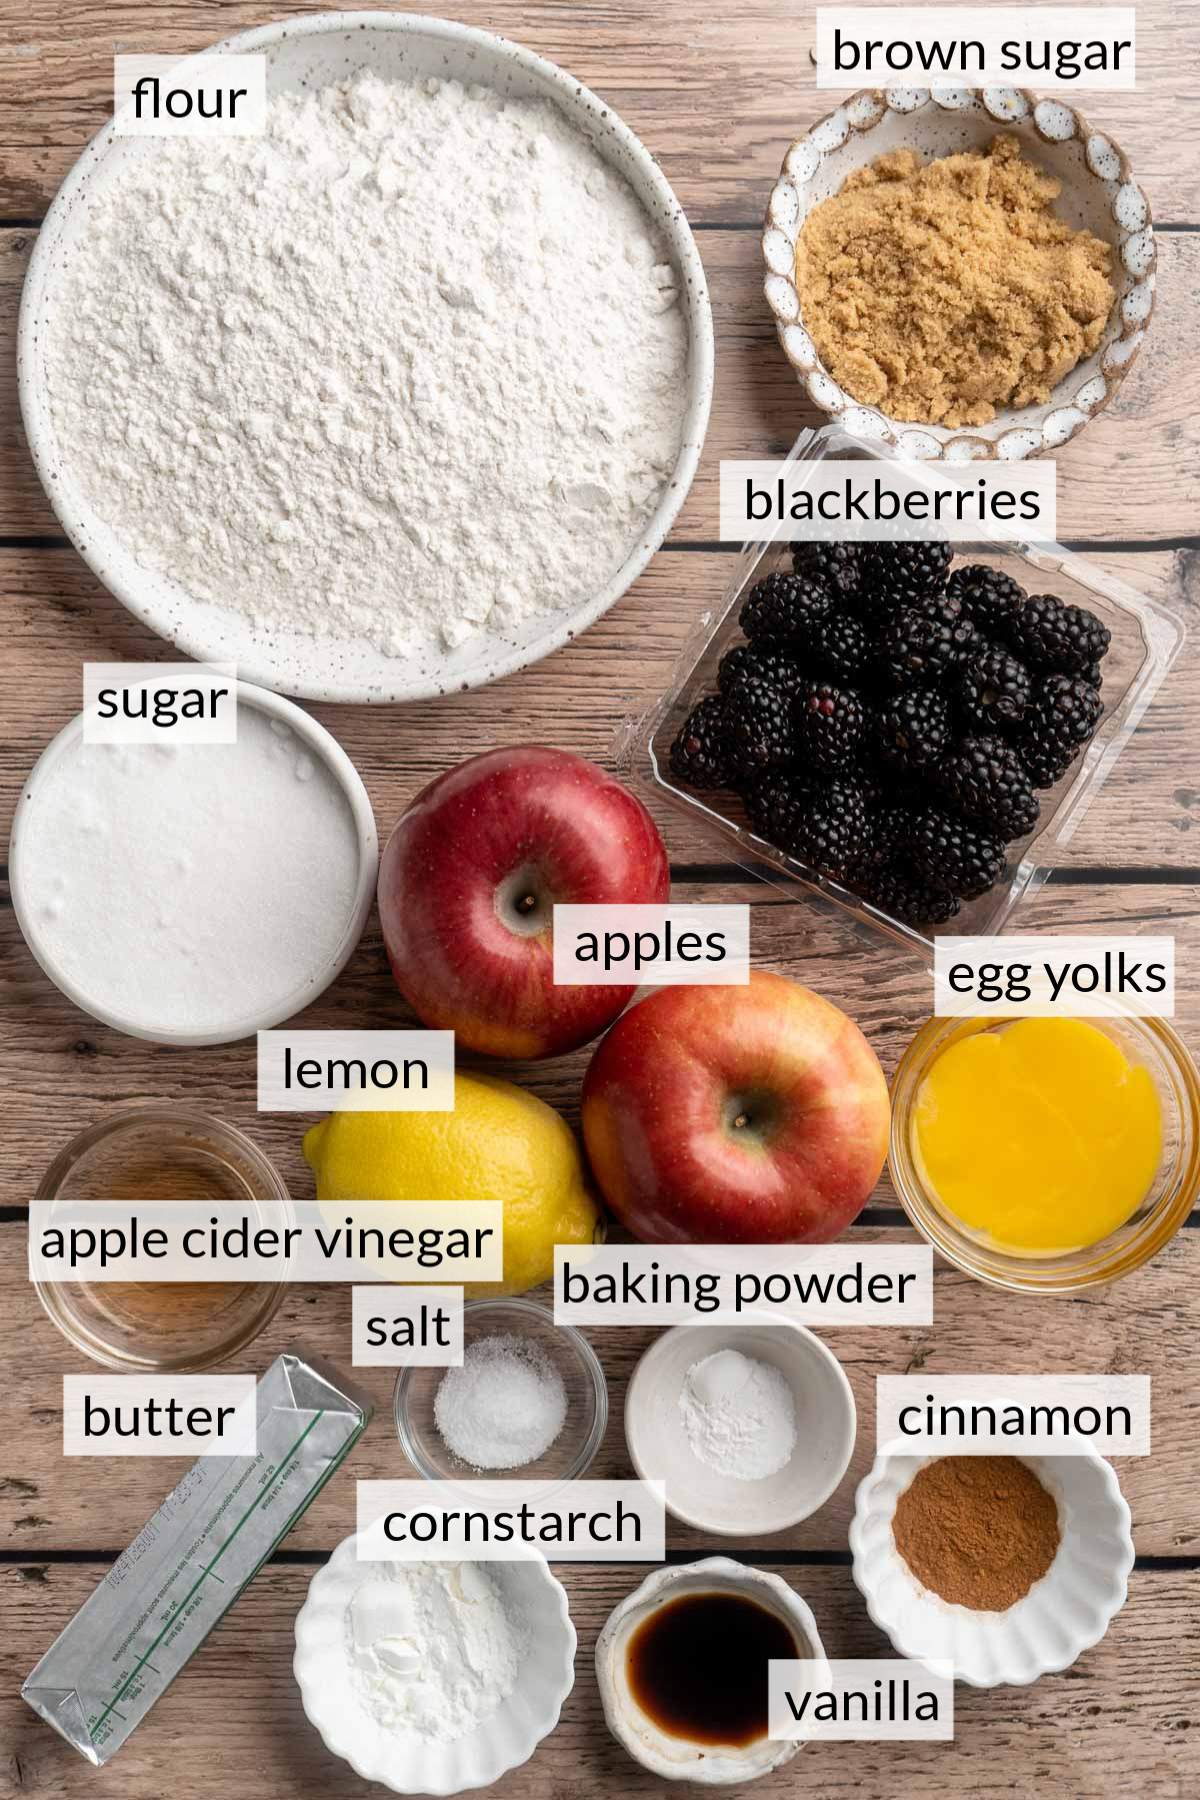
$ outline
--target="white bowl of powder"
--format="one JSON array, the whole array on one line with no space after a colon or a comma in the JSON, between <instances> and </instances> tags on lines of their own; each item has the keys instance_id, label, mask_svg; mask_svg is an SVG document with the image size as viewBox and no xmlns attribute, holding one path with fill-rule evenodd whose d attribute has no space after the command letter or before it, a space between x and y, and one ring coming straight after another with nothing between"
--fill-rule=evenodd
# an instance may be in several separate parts
<instances>
[{"instance_id":1,"label":"white bowl of powder","mask_svg":"<svg viewBox=\"0 0 1200 1800\"><path fill-rule=\"evenodd\" d=\"M237 741L232 744L86 744L81 713L51 741L26 780L14 816L8 858L15 915L33 956L62 993L93 1018L128 1035L181 1047L230 1042L283 1023L320 995L342 970L361 936L372 903L378 862L376 829L370 800L353 764L329 732L298 707L270 692L239 684Z\"/></svg>"},{"instance_id":2,"label":"white bowl of powder","mask_svg":"<svg viewBox=\"0 0 1200 1800\"><path fill-rule=\"evenodd\" d=\"M191 656L237 662L242 676L283 692L335 701L402 701L480 684L540 658L600 616L631 584L669 531L695 472L712 394L712 323L703 270L685 215L653 159L611 109L566 73L519 46L458 24L401 14L335 12L268 26L225 41L217 50L265 56L269 115L263 135L200 140L97 135L64 183L41 229L22 300L18 360L23 419L40 477L65 530L96 574L135 615Z\"/></svg>"},{"instance_id":3,"label":"white bowl of powder","mask_svg":"<svg viewBox=\"0 0 1200 1800\"><path fill-rule=\"evenodd\" d=\"M305 1712L331 1751L346 1760L361 1777L400 1792L444 1795L489 1785L525 1762L554 1727L573 1685L576 1639L564 1589L541 1559L513 1562L359 1562L356 1537L349 1537L315 1575L295 1626L294 1668Z\"/></svg>"}]
</instances>

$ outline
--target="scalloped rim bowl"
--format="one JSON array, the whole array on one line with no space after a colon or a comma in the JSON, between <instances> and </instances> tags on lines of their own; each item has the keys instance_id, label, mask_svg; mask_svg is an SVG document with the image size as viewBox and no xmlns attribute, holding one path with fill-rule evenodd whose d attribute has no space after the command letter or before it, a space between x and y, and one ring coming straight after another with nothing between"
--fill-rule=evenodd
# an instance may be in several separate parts
<instances>
[{"instance_id":1,"label":"scalloped rim bowl","mask_svg":"<svg viewBox=\"0 0 1200 1800\"><path fill-rule=\"evenodd\" d=\"M1061 1539L1052 1567L1020 1601L1003 1613L980 1612L946 1602L920 1585L896 1550L891 1525L898 1499L922 1466L938 1458L895 1450L888 1445L859 1486L849 1537L855 1583L863 1594L871 1619L889 1638L898 1655L918 1659L948 1658L955 1666L955 1679L976 1687L1030 1684L1043 1674L1064 1670L1101 1639L1127 1597L1128 1577L1134 1561L1130 1513L1111 1465L1093 1451L1071 1456L1022 1456L1058 1501Z\"/></svg>"},{"instance_id":2,"label":"scalloped rim bowl","mask_svg":"<svg viewBox=\"0 0 1200 1800\"><path fill-rule=\"evenodd\" d=\"M17 343L18 385L23 422L38 475L62 527L93 572L130 612L177 649L200 660L236 661L242 678L293 696L333 702L384 703L433 697L483 684L537 662L594 622L625 594L670 532L695 476L711 405L714 367L713 322L703 265L683 209L655 159L614 110L567 71L515 42L455 21L391 12L329 12L286 19L227 38L202 53L263 54L269 97L286 90L324 85L364 66L386 76L455 76L513 93L551 99L627 182L657 229L680 276L680 303L688 328L687 388L677 460L653 513L608 581L584 603L537 616L515 633L484 630L448 653L431 648L412 658L387 658L361 638L312 639L296 631L257 632L242 614L198 600L167 574L147 570L87 502L73 474L71 448L58 444L43 373L47 333L42 328L57 302L60 269L76 242L91 191L116 177L124 159L153 154L158 139L116 136L112 120L86 146L63 182L38 235L22 294Z\"/></svg>"},{"instance_id":3,"label":"scalloped rim bowl","mask_svg":"<svg viewBox=\"0 0 1200 1800\"><path fill-rule=\"evenodd\" d=\"M562 1706L574 1686L576 1638L565 1590L541 1558L491 1565L498 1578L518 1588L530 1628L530 1645L515 1687L499 1709L464 1738L410 1750L393 1741L352 1698L345 1654L345 1611L354 1593L375 1565L357 1561L355 1535L343 1540L328 1563L316 1572L295 1623L294 1671L306 1715L332 1753L348 1762L360 1777L398 1792L445 1796L490 1785L507 1772L524 1764L557 1724Z\"/></svg>"},{"instance_id":4,"label":"scalloped rim bowl","mask_svg":"<svg viewBox=\"0 0 1200 1800\"><path fill-rule=\"evenodd\" d=\"M854 436L888 443L907 456L928 460L1018 459L1065 444L1110 401L1139 350L1154 308L1156 256L1149 201L1133 180L1125 152L1066 103L1017 88L897 89L858 91L790 145L768 203L762 239L766 296L783 350L812 402ZM987 425L956 428L895 420L874 407L856 402L828 373L804 324L794 277L795 245L807 214L815 204L837 192L848 175L884 152L905 147L935 157L982 145L1000 130L1011 133L1064 183L1056 208L1075 227L1085 226L1114 246L1117 299L1101 347L1062 379L1046 403L1001 412Z\"/></svg>"}]
</instances>

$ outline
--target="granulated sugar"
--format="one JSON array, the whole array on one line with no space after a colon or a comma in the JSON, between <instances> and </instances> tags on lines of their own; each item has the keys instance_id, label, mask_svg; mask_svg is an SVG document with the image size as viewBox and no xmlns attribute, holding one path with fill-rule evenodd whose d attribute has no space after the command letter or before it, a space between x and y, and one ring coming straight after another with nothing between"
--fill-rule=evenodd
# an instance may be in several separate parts
<instances>
[{"instance_id":1,"label":"granulated sugar","mask_svg":"<svg viewBox=\"0 0 1200 1800\"><path fill-rule=\"evenodd\" d=\"M325 986L353 915L360 855L352 809L329 768L279 720L243 703L236 744L85 744L78 740L27 783L16 858L25 935L53 977L87 1008L147 1035L234 1036L234 1026L287 1006L295 1012Z\"/></svg>"},{"instance_id":2,"label":"granulated sugar","mask_svg":"<svg viewBox=\"0 0 1200 1800\"><path fill-rule=\"evenodd\" d=\"M511 634L532 616L590 599L614 575L646 526L678 458L686 383L686 328L664 246L634 193L552 103L514 100L454 82L395 83L364 74L315 92L276 97L262 137L164 140L90 201L86 230L63 281L46 355L53 424L90 503L146 568L174 575L191 594L243 614L265 635L286 627L318 638L361 636L392 657L461 643L483 626Z\"/></svg>"}]
</instances>

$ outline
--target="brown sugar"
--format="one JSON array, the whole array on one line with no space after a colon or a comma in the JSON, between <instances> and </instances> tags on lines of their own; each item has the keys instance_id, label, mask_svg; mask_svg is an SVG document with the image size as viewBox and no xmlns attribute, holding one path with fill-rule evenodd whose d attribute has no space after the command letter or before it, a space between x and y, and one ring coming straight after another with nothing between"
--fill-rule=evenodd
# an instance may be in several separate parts
<instances>
[{"instance_id":1,"label":"brown sugar","mask_svg":"<svg viewBox=\"0 0 1200 1800\"><path fill-rule=\"evenodd\" d=\"M1058 1548L1060 1536L1057 1503L1028 1466L1013 1456L961 1456L944 1457L922 1467L898 1500L893 1520L893 1535L898 1552L921 1584L947 1601L980 1611L1003 1611L1020 1600L1049 1569Z\"/></svg>"},{"instance_id":2,"label":"brown sugar","mask_svg":"<svg viewBox=\"0 0 1200 1800\"><path fill-rule=\"evenodd\" d=\"M987 423L1002 409L1045 402L1058 382L1098 346L1115 299L1111 247L1085 230L1074 229L1052 211L1062 183L1023 156L1016 138L1000 134L984 152L967 151L925 163L911 150L891 151L849 176L838 193L811 210L796 246L796 277L804 324L829 372L852 398L902 420L957 427Z\"/></svg>"}]
</instances>

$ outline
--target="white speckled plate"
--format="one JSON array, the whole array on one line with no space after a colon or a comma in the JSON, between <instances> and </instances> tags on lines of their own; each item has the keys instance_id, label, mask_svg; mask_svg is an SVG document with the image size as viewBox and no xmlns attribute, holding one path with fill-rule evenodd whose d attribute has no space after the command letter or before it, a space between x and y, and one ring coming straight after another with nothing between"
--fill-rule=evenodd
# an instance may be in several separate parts
<instances>
[{"instance_id":1,"label":"white speckled plate","mask_svg":"<svg viewBox=\"0 0 1200 1800\"><path fill-rule=\"evenodd\" d=\"M1064 1670L1101 1638L1125 1600L1134 1557L1129 1511L1112 1466L1097 1454L1022 1457L1058 1502L1061 1541L1051 1568L1018 1603L1003 1612L979 1612L943 1600L920 1585L896 1550L891 1524L899 1497L932 1456L900 1453L888 1445L859 1486L850 1534L854 1578L875 1624L888 1635L899 1656L952 1661L956 1679L976 1687L1030 1684L1042 1674Z\"/></svg>"},{"instance_id":2,"label":"white speckled plate","mask_svg":"<svg viewBox=\"0 0 1200 1800\"><path fill-rule=\"evenodd\" d=\"M910 457L947 460L1018 459L1065 444L1110 400L1141 346L1154 307L1155 251L1149 202L1133 181L1124 151L1066 103L1013 88L927 90L897 88L857 92L790 146L768 204L761 245L766 269L764 290L784 350L809 398L854 436L887 443ZM1064 183L1055 210L1076 228L1085 227L1115 247L1113 275L1118 295L1101 347L1066 376L1044 404L1003 411L987 425L956 429L895 420L844 391L825 369L805 325L794 280L795 244L809 210L838 191L850 173L888 152L906 147L930 160L985 145L1001 130L1017 136L1025 152Z\"/></svg>"},{"instance_id":3,"label":"white speckled plate","mask_svg":"<svg viewBox=\"0 0 1200 1800\"><path fill-rule=\"evenodd\" d=\"M486 84L505 94L551 98L628 182L663 236L678 274L689 335L689 386L680 453L674 474L643 534L609 582L584 605L541 616L513 635L484 631L449 653L431 652L420 658L389 658L362 639L314 639L297 632L260 636L242 615L197 600L170 577L146 570L86 503L72 474L70 448L56 439L44 388L44 324L55 304L58 275L77 242L91 192L118 179L128 157L155 155L158 139L115 136L111 122L90 143L63 184L39 234L23 294L18 339L18 371L22 416L39 475L63 528L94 572L130 611L184 653L204 660L235 661L242 678L284 693L327 701L382 702L422 698L483 684L539 660L597 619L629 588L669 532L694 476L706 428L713 384L713 330L703 267L683 210L653 158L612 109L566 72L517 44L460 24L401 13L349 12L302 17L249 31L217 45L223 52L266 55L268 94L328 84L365 67L385 77L408 79L436 76Z\"/></svg>"}]
</instances>

